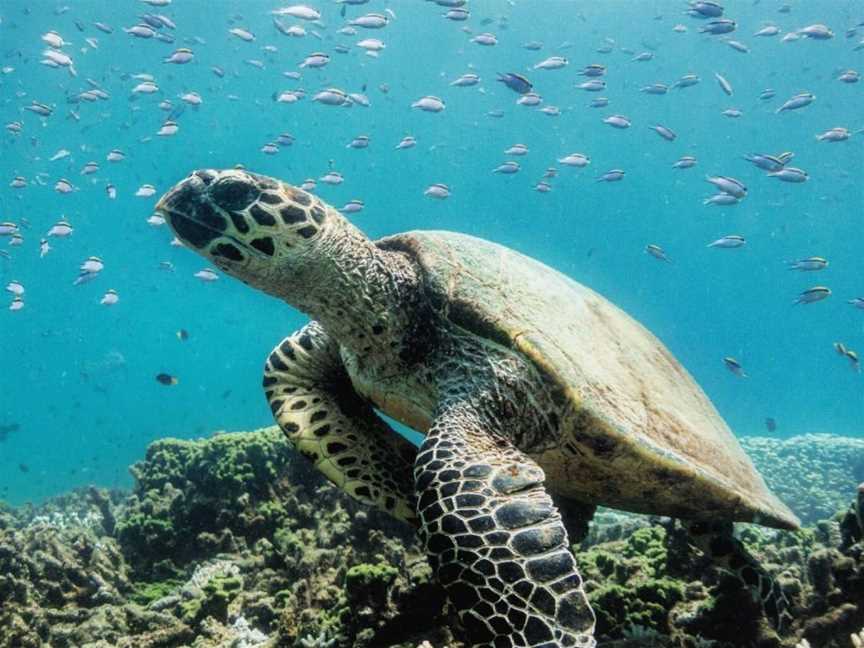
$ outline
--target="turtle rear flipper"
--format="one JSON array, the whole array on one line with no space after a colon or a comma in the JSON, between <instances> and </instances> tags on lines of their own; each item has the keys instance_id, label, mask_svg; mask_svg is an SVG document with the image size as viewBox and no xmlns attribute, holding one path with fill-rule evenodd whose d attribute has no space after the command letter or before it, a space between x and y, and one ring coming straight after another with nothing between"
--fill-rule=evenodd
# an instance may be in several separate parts
<instances>
[{"instance_id":1,"label":"turtle rear flipper","mask_svg":"<svg viewBox=\"0 0 864 648\"><path fill-rule=\"evenodd\" d=\"M421 530L433 569L458 612L472 645L518 648L588 648L596 645L593 635L595 618L587 600L563 523L543 485L545 475L540 467L503 437L495 434L497 426L465 402L441 408L417 456L415 474Z\"/></svg>"},{"instance_id":2,"label":"turtle rear flipper","mask_svg":"<svg viewBox=\"0 0 864 648\"><path fill-rule=\"evenodd\" d=\"M782 632L794 619L791 613L791 605L778 583L750 553L741 541L733 535L733 522L724 520L722 521L693 521L686 526L690 539L697 548L712 559L713 564L719 568L731 573L751 592L754 602L761 605L764 615L778 632Z\"/></svg>"},{"instance_id":3,"label":"turtle rear flipper","mask_svg":"<svg viewBox=\"0 0 864 648\"><path fill-rule=\"evenodd\" d=\"M386 424L354 390L342 364L338 346L317 322L312 322L284 340L271 353L265 365L264 388L274 417L292 445L335 484L357 500L377 507L395 517L416 526L417 522L413 493L412 466L417 449Z\"/></svg>"}]
</instances>

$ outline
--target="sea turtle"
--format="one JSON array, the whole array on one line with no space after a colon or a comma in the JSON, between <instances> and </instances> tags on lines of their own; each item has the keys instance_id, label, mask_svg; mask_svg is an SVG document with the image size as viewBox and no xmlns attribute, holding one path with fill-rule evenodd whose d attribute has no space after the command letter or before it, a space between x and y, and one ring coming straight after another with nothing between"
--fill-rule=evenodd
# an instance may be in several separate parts
<instances>
[{"instance_id":1,"label":"sea turtle","mask_svg":"<svg viewBox=\"0 0 864 648\"><path fill-rule=\"evenodd\" d=\"M798 519L769 490L703 391L656 337L602 296L542 263L495 243L450 231L414 231L372 241L333 208L305 190L241 169L195 171L163 196L156 207L183 243L229 274L306 312L313 320L278 345L267 359L263 384L274 417L293 446L345 492L419 528L433 568L457 611L471 645L499 648L595 646L593 618L562 519L550 496L691 520L704 532L742 520L780 528L796 528ZM703 533L709 547L765 598L772 591L753 560L740 555L741 544ZM426 435L419 449L393 430L376 410Z\"/></svg>"}]
</instances>

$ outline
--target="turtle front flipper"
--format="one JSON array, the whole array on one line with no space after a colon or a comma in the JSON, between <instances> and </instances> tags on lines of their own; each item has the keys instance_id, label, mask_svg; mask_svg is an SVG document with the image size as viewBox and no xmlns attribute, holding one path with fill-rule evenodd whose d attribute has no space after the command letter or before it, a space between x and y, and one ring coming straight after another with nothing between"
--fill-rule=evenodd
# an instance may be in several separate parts
<instances>
[{"instance_id":1,"label":"turtle front flipper","mask_svg":"<svg viewBox=\"0 0 864 648\"><path fill-rule=\"evenodd\" d=\"M397 518L416 526L417 522L413 491L412 467L417 449L396 432L376 414L370 404L356 393L341 361L338 346L317 322L312 322L281 342L271 353L266 363L263 385L274 417L292 445L335 484L357 500L377 507Z\"/></svg>"},{"instance_id":2,"label":"turtle front flipper","mask_svg":"<svg viewBox=\"0 0 864 648\"><path fill-rule=\"evenodd\" d=\"M416 458L415 475L421 531L432 566L458 613L472 645L500 648L539 648L594 647L595 618L587 600L562 520L543 486L545 476L541 468L496 431L498 426L467 402L441 408Z\"/></svg>"},{"instance_id":3,"label":"turtle front flipper","mask_svg":"<svg viewBox=\"0 0 864 648\"><path fill-rule=\"evenodd\" d=\"M751 593L754 603L760 604L766 617L778 632L782 632L794 619L791 613L791 605L778 583L748 550L741 541L733 535L734 527L732 521L692 521L687 526L689 537L693 544L713 561L714 565L733 574Z\"/></svg>"}]
</instances>

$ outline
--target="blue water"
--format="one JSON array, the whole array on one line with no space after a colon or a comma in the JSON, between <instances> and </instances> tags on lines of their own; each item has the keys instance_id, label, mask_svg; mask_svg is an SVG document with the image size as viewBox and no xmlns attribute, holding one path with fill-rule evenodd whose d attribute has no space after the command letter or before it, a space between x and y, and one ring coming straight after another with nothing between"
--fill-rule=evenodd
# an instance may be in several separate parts
<instances>
[{"instance_id":1,"label":"blue water","mask_svg":"<svg viewBox=\"0 0 864 648\"><path fill-rule=\"evenodd\" d=\"M864 134L840 143L817 143L815 135L835 126L864 129L864 85L837 82L838 70L863 66L864 51L852 51L864 32L847 39L844 32L864 20L860 2L832 0L789 3L792 11L779 14L780 1L727 3L739 29L730 36L752 48L747 55L696 31L704 22L684 15L682 2L471 1L468 23L449 22L434 3L404 0L347 7L348 17L389 8L397 15L385 29L340 36L339 4L316 0L324 25L304 24L309 35L293 40L275 31L269 13L279 3L178 0L167 7L70 1L64 14L54 12L63 3L5 0L0 5L0 65L15 68L0 75L0 121L23 121L21 135L0 134L0 221L29 222L22 245L0 260L0 286L17 279L27 287L23 311L0 310L0 426L19 424L0 445L0 497L14 502L42 498L80 484L129 485L127 468L155 438L203 436L219 429L250 429L272 423L259 385L263 360L276 342L306 321L302 314L227 277L207 285L192 276L206 264L192 252L169 246L170 230L147 224L157 197L194 168L239 165L295 183L338 169L346 179L340 187L318 184L318 195L337 207L359 197L367 208L351 218L373 238L412 228L452 229L492 239L540 259L606 295L656 333L695 376L737 434L765 434L764 417L776 418L778 436L818 431L860 436L864 417L864 378L831 348L836 340L864 353L864 313L845 302L864 293L861 235L864 218ZM741 158L742 154L792 152L811 180L795 186L769 178ZM563 110L557 119L515 104L517 95L494 80L497 72L527 73L545 102ZM175 44L133 38L121 31L147 10L169 16L177 25ZM704 207L701 200L712 193L705 174L734 176L750 187L746 200L732 207ZM833 40L787 42L750 36L768 20L787 31L822 22L837 32ZM608 66L608 109L586 107L597 94L574 89L579 68L594 61ZM66 40L79 76L40 65L43 32L54 29ZM204 105L185 108L175 137L155 137L166 116L157 103L188 91L198 91ZM371 108L315 105L310 95L330 85L370 96ZM39 239L64 214L76 231L40 260ZM492 175L506 148L519 141L531 149L514 176ZM702 83L658 97L638 92L646 83L672 82L692 71ZM783 261L813 255L828 257L831 267L819 273L790 273ZM303 70L300 82L282 76L315 50L332 54L324 70ZM67 106L66 96L86 90L89 77L111 94L111 100ZM96 281L73 287L79 265L90 255L101 256L106 267ZM152 73L162 92L128 100L137 73ZM815 103L796 112L773 114L783 101L804 90L818 95ZM387 45L377 60L355 47L345 55L333 50L371 36ZM799 291L826 284L834 294L822 303L792 306ZM742 250L706 249L706 244L726 234L742 234L749 242ZM423 95L440 95L448 107L437 115L409 108ZM268 157L259 149L285 131L297 137L294 145ZM272 93L300 86L310 94L295 105L273 103ZM195 61L182 67L160 62L182 45L194 49ZM560 167L551 193L541 195L532 188L548 166ZM564 168L555 160L575 151L592 157L587 169ZM426 198L422 191L435 181L449 184L453 195L443 202ZM498 46L479 47L462 28L496 33ZM571 60L562 71L529 68L552 54ZM469 70L483 78L475 88L450 87L448 83ZM617 112L633 120L630 130L614 130L600 120ZM22 109L33 99L56 107L47 119ZM724 368L723 356L737 357L750 377L741 379ZM627 171L621 183L596 183L594 178L614 167ZM643 252L649 242L663 246L673 263L661 263ZM670 168L681 155L696 155L699 166L685 171ZM679 134L670 144L648 129L659 122ZM257 40L244 43L227 32L236 25L253 31ZM634 62L621 48L655 52L651 62ZM731 81L736 94L727 98L713 78L717 71ZM408 133L420 142L414 150L394 151L394 145ZM110 308L98 303L108 288L117 289L121 302ZM52 186L64 176L79 190L62 196ZM372 138L367 150L345 148L360 133ZM115 147L127 153L126 161L111 165L104 156ZM154 379L161 371L178 377L178 385L165 387ZM152 199L133 196L144 182L158 189ZM90 159L101 165L94 176L78 175ZM616 41L612 54L596 53L606 37ZM30 182L23 190L7 186L19 174ZM532 39L545 43L537 53L521 46ZM758 94L770 86L777 96L763 103ZM111 24L112 35L94 29L93 21ZM48 161L61 147L72 152L66 159ZM744 112L737 120L720 111L735 107ZM105 195L108 182L118 188L115 201ZM224 79L210 72L214 64L226 70ZM265 70L243 62L260 58Z\"/></svg>"}]
</instances>

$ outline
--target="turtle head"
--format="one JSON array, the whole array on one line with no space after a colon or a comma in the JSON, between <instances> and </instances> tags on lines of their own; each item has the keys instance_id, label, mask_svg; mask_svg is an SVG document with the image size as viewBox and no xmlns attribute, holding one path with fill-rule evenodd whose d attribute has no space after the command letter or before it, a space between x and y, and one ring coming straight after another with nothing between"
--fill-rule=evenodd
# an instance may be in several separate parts
<instances>
[{"instance_id":1,"label":"turtle head","mask_svg":"<svg viewBox=\"0 0 864 648\"><path fill-rule=\"evenodd\" d=\"M195 170L165 194L158 202L155 210L163 215L177 236L186 246L199 253L225 272L259 289L292 302L291 285L300 281L299 276L319 254L317 248L326 231L340 224L357 232L342 216L309 193L272 178L237 169L219 170Z\"/></svg>"},{"instance_id":2,"label":"turtle head","mask_svg":"<svg viewBox=\"0 0 864 648\"><path fill-rule=\"evenodd\" d=\"M285 301L321 322L333 337L356 352L367 354L374 348L390 352L400 332L406 330L413 313L407 306L416 292L417 277L410 261L403 253L381 249L332 207L305 191L272 178L236 169L194 171L161 198L156 207L185 246L205 257L222 270L249 285Z\"/></svg>"}]
</instances>

